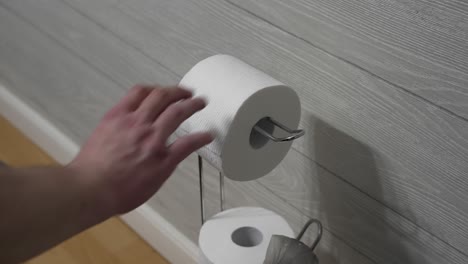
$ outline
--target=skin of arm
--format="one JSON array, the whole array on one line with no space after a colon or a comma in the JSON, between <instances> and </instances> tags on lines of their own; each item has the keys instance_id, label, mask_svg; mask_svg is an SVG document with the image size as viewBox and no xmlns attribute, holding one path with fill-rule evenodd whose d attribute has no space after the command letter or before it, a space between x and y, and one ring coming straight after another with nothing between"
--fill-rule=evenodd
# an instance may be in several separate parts
<instances>
[{"instance_id":1,"label":"skin of arm","mask_svg":"<svg viewBox=\"0 0 468 264\"><path fill-rule=\"evenodd\" d=\"M106 114L74 160L66 166L45 167L18 169L0 167L0 263L16 263L24 261L52 247L78 233L111 217L134 209L154 195L182 160L199 148L211 142L214 138L208 133L198 133L185 136L168 145L167 140L182 122L205 107L205 102L199 98L193 98L189 91L177 87L165 88L157 86L134 86L129 93Z\"/></svg>"}]
</instances>

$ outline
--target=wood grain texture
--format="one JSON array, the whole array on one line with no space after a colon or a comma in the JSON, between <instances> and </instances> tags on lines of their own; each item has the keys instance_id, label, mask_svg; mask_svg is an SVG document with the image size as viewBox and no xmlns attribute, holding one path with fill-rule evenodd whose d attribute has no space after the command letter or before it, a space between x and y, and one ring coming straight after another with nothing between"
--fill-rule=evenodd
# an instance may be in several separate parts
<instances>
[{"instance_id":1,"label":"wood grain texture","mask_svg":"<svg viewBox=\"0 0 468 264\"><path fill-rule=\"evenodd\" d=\"M68 109L63 105L80 103L97 107L101 113L106 106L107 97L115 98L123 89L116 86L138 79L137 75L150 76L149 68L159 69L161 63L180 76L198 60L218 52L230 53L265 71L297 89L303 99L304 107L302 124L308 129L308 138L294 145L298 151L293 151L277 171L259 182L242 185L231 183L227 189L231 205L259 205L276 209L286 215L296 229L305 221L305 215L319 217L325 222L329 239L325 239L319 254L330 263L362 263L366 258L357 252L362 252L377 263L442 263L466 263L466 256L442 242L447 241L463 250L465 243L466 208L463 173L466 169L466 123L346 63L336 59L232 6L217 1L134 1L130 4L102 0L94 1L68 1L80 15L57 1L28 1L1 1L13 12L35 25L43 34L30 29L13 35L6 30L11 55L3 53L1 58L17 56L23 59L10 68L9 64L3 64L8 74L20 71L23 75L14 80L18 83L27 83L29 89L33 89L34 74L24 69L30 60L44 67L48 58L42 54L33 53L32 59L21 51L29 45L14 42L39 43L38 52L53 46L63 58L53 58L53 62L64 62L77 77L66 75L55 78L65 81L69 78L84 78L91 67L100 77L87 81L96 91L80 91L87 102L77 102L63 91L60 95L62 107L45 110L48 116L53 116L55 122L71 131L80 131L77 136L83 138L93 126L93 122L86 119L90 113L77 109ZM192 175L195 164L189 162L185 172L177 173L152 202L153 206L174 222L176 226L195 239L200 224L186 216L198 215L196 180L187 176ZM99 56L109 44L108 39L122 46L119 51L127 50L139 58L149 56L151 61L144 60L150 67L140 67L138 61L131 61L127 67L134 67L134 71L123 71L104 56ZM42 107L48 104L48 94L37 93L34 98L24 89L23 96ZM79 30L86 47L67 39L66 32ZM6 24L2 31L21 22L10 23L11 13L0 16ZM36 77L44 86L51 85L60 90L60 83ZM209 200L211 211L216 207L214 193ZM416 221L416 225L391 210L396 209L408 219ZM69 62L79 57L86 62ZM88 22L88 17L96 21L100 26ZM391 206L390 210L373 198ZM72 22L56 23L65 19L59 13ZM97 34L103 37L85 38ZM319 162L319 167L307 157ZM423 230L436 234L440 239ZM60 69L52 68L46 71L55 71Z\"/></svg>"},{"instance_id":2,"label":"wood grain texture","mask_svg":"<svg viewBox=\"0 0 468 264\"><path fill-rule=\"evenodd\" d=\"M8 11L2 9L2 16L3 22L0 26L0 33L3 34L0 44L0 79L10 87L15 87L15 93L19 95L39 111L46 112L51 119L60 120L59 128L79 142L85 139L104 112L108 108L115 102L138 80L142 83L152 83L157 80L163 84L174 83L174 75L161 66L156 65L145 65L145 58L139 53L126 48L124 44L110 37L98 28L94 28L93 35L87 35L79 41L80 32L66 32L74 41L74 46L65 46L57 43ZM134 77L125 79L118 78L122 83L113 81L116 75ZM99 70L111 67L113 76ZM47 90L46 98L40 102L37 98L43 97L43 89ZM105 54L109 60L102 60L100 54ZM84 125L74 124L75 120L81 120ZM148 68L145 70L135 70L134 65L140 65L137 69ZM93 65L87 61L92 58ZM73 100L64 101L65 97ZM75 55L79 52L82 57ZM133 73L125 75L125 72Z\"/></svg>"},{"instance_id":3,"label":"wood grain texture","mask_svg":"<svg viewBox=\"0 0 468 264\"><path fill-rule=\"evenodd\" d=\"M187 188L187 186L195 187L196 184L187 185L186 181L171 187L170 180L156 197L158 202L156 208L166 217L172 220L177 227L181 228L187 234L192 234L192 238L196 240L196 234L200 226L200 222L194 221L193 215L197 215L198 205L198 196L196 188ZM48 113L49 109L42 110L42 106L47 105L50 101L48 88L43 88L40 93L32 100L45 115L51 118L53 122L62 126L66 126L70 130L77 130L81 133L74 136L81 140L93 128L93 122L87 122L86 119L77 115L73 115L73 125L63 123L64 118L56 118L56 114L63 117L72 116L65 107L61 113ZM355 262L368 263L368 259L355 250L351 248L345 243L337 239L331 234L326 231L324 241L328 241L328 244L324 243L327 254L331 255L328 259L338 260L341 263L351 263ZM22 42L32 42L36 44L35 38L43 39L45 41L47 37L39 33L29 25L23 22L17 17L6 12L5 14L1 13L4 9L0 8L0 20L5 27L15 25L15 29L19 31L14 34L12 38L8 33L10 31L4 31L6 40ZM57 76L58 82L48 82L48 80L40 80L42 84L52 85L54 89L60 89L56 85L66 80L68 76ZM20 64L28 62L27 58L22 58L20 50L9 50L20 58L19 63L13 66L20 68L25 65ZM103 76L99 81L91 80L95 82L94 87L102 87L102 80L106 80L108 87L113 81ZM96 93L92 94L87 90L83 90L82 96L99 101L101 97L93 98ZM44 63L48 60L47 56L36 55L36 57L30 58L32 61L36 60L40 63ZM64 96L61 99L63 104L69 103L73 103L74 97ZM78 65L76 70L70 67L70 74L76 73L80 74L80 67L91 67L88 65ZM30 85L30 74L25 74L20 81ZM59 48L55 42L47 40L48 47ZM175 173L175 179L180 178L184 178L188 175ZM37 50L40 55L42 50L47 47L36 45ZM74 54L59 54L62 56L69 56L76 60ZM174 193L179 194L180 201L174 198ZM188 225L185 225L186 219L190 220ZM25 93L23 97L32 98ZM116 88L113 93L120 93ZM97 103L94 101L88 101L88 103ZM184 224L180 225L181 219ZM335 262L324 262L326 263L337 263ZM330 241L337 241L335 244ZM10 67L9 71L14 71ZM165 205L167 210L163 210ZM33 87L28 86L29 90ZM5 68L9 65L5 64ZM191 192L194 196L190 196Z\"/></svg>"},{"instance_id":4,"label":"wood grain texture","mask_svg":"<svg viewBox=\"0 0 468 264\"><path fill-rule=\"evenodd\" d=\"M101 114L114 102L123 94L123 89L110 82L83 62L42 34L38 32L9 12L2 8L0 12L0 32L2 36L0 43L0 79L9 87L14 87L14 93L22 98L35 109L56 122L58 127L78 142L82 141L90 132L90 128L97 123ZM71 98L67 102L62 98Z\"/></svg>"},{"instance_id":5,"label":"wood grain texture","mask_svg":"<svg viewBox=\"0 0 468 264\"><path fill-rule=\"evenodd\" d=\"M169 263L166 261L123 223L118 218L112 218L72 238L39 256L27 261L28 264L50 264L109 263L142 263L165 264ZM45 165L51 165L56 163L49 156L35 145L19 131L0 115L0 137L5 140L0 140L0 160L11 166L18 167Z\"/></svg>"},{"instance_id":6,"label":"wood grain texture","mask_svg":"<svg viewBox=\"0 0 468 264\"><path fill-rule=\"evenodd\" d=\"M193 155L181 164L173 175L159 192L150 200L149 204L159 212L173 219L173 224L179 228L193 239L198 242L198 231L201 226L200 220L199 193L196 187L198 184L198 177L196 173L197 159L195 155ZM259 206L272 209L285 217L296 233L300 230L308 218L297 209L293 207L264 187L258 183L254 182L246 183L238 183L227 181L225 186L227 207L250 206ZM346 244L344 241L327 230L324 230L324 234L321 242L317 250L321 263L375 263L355 249ZM216 170L205 163L205 204L208 217L219 212L218 174ZM311 234L307 234L305 242L310 242ZM182 186L192 186L182 190Z\"/></svg>"},{"instance_id":7,"label":"wood grain texture","mask_svg":"<svg viewBox=\"0 0 468 264\"><path fill-rule=\"evenodd\" d=\"M468 230L467 180L465 176L468 169L468 123L463 120L352 65L336 58L262 21L257 18L222 1L188 1L184 0L164 1L136 0L130 3L110 0L93 1L89 0L65 0L71 5L169 68L181 75L199 60L215 53L228 53L240 58L295 88L303 100L303 112L302 125L308 132L308 136L293 145L296 149L325 168L448 243L465 252L468 247L468 234L459 230ZM332 128L347 136L339 143L325 130L316 135L323 128L317 127L322 121ZM347 162L346 157L357 156L358 163ZM360 150L353 142L360 142L367 151ZM330 146L320 142L323 137Z\"/></svg>"},{"instance_id":8,"label":"wood grain texture","mask_svg":"<svg viewBox=\"0 0 468 264\"><path fill-rule=\"evenodd\" d=\"M27 262L29 264L77 264L81 263L85 264L112 264L116 263L123 264L127 263L168 264L168 262L148 245L136 234L118 218L112 218L72 238L39 256Z\"/></svg>"},{"instance_id":9,"label":"wood grain texture","mask_svg":"<svg viewBox=\"0 0 468 264\"><path fill-rule=\"evenodd\" d=\"M26 17L33 27L55 40L65 49L77 56L95 70L101 73L124 88L130 87L137 83L144 83L146 84L157 83L164 85L171 85L178 81L178 76L171 72L163 66L152 60L140 52L135 48L126 44L124 40L119 39L110 32L104 28L99 27L70 8L60 1L27 1L23 2L9 1L3 1L6 7L10 7L10 10L22 17Z\"/></svg>"},{"instance_id":10,"label":"wood grain texture","mask_svg":"<svg viewBox=\"0 0 468 264\"><path fill-rule=\"evenodd\" d=\"M305 0L284 1L280 0L228 0L236 5L250 12L328 52L363 68L381 78L398 85L458 115L468 118L468 23L468 6L464 0L451 1L421 0L416 1L396 0L368 0L364 1L326 0L309 1Z\"/></svg>"},{"instance_id":11,"label":"wood grain texture","mask_svg":"<svg viewBox=\"0 0 468 264\"><path fill-rule=\"evenodd\" d=\"M378 263L466 263L468 258L436 237L428 233L404 218L334 176L322 168L318 167L312 162L304 164L298 152L292 150L279 167L272 173L258 181L246 183L226 182L227 206L260 206L273 209L284 216L297 232L309 216L322 219L326 229L333 234L319 249L319 256L334 263L362 263L362 257L339 245L344 242ZM161 192L149 203L166 215L170 215L176 225L196 239L199 225L199 209L197 188L180 190L181 186L197 186L196 169L197 165L195 157L191 157L179 166L180 167ZM209 166L205 167L207 196L206 204L209 216L219 211L218 197L217 172ZM196 217L186 218L185 213Z\"/></svg>"},{"instance_id":12,"label":"wood grain texture","mask_svg":"<svg viewBox=\"0 0 468 264\"><path fill-rule=\"evenodd\" d=\"M37 165L48 165L53 164L53 161L40 149L36 147L33 147L33 143L28 139L22 136L17 129L10 125L10 123L0 115L0 133L2 140L0 140L0 161L11 166L18 167L22 167L30 165L33 161Z\"/></svg>"},{"instance_id":13,"label":"wood grain texture","mask_svg":"<svg viewBox=\"0 0 468 264\"><path fill-rule=\"evenodd\" d=\"M402 238L393 232L389 237L395 236L391 239L383 240L378 236L368 240L368 244L363 244L360 238L362 233L375 234L385 233L387 229L395 228L410 237L409 232L402 229L409 227L413 230L418 228L399 216L377 204L373 203L369 198L357 195L360 192L354 191L354 199L356 204L360 203L362 198L365 202L370 200L371 207L366 209L372 212L379 211L386 211L390 214L392 219L398 219L399 225L395 226L375 225L376 218L362 217L360 213L353 214L353 218L357 218L356 225L366 225L365 231L358 233L349 232L345 235L341 235L344 222L332 222L330 226L331 231L344 237L346 241L358 249L372 255L376 259L389 259L393 256L402 256L402 249L398 247L389 250L391 242L397 239L405 242L409 238ZM196 181L189 184L180 183L174 184L169 184L158 197L164 197L158 200L161 206L157 207L159 211L164 210L168 214L175 215L170 219L182 219L178 227L183 228L192 239L196 240L198 228L201 224L197 221L185 221L186 218L179 216L173 212L187 213L187 208L193 208L191 215L197 214L198 210L196 201L197 195L196 189L192 190L191 199L187 199L187 193L183 191L183 195L171 194L181 186L196 186ZM60 20L60 16L54 16L55 13L66 14L71 22L81 20L75 15L70 15L74 12L57 1L44 1L42 2L35 2L26 8L24 5L15 5L17 11L33 21L38 27L44 24L44 30L48 30L56 39L66 38L65 32L73 31L72 25L65 27L66 23L62 23L58 29L51 23L43 22L44 18L54 18L46 21L55 21ZM304 170L303 177L300 173L294 174L291 180L299 183L292 186L296 188L290 188L288 182L280 183L267 181L264 185L282 196L301 201L302 207L313 208L321 198L316 196L312 202L304 199L315 193L306 189L297 189L304 185L299 182L308 182L308 170ZM412 247L411 251L417 252L421 248L427 248L428 251L445 256L445 252L452 252L452 250L436 239L430 245L426 246L427 241L433 238L426 232L422 231L418 242L408 242ZM308 168L308 161L303 156L296 154L293 160L298 159L303 161L299 163L285 161L284 172L289 173L287 168L296 166ZM337 193L346 189L346 184L334 184ZM329 209L326 208L318 213L311 213L311 215L323 217ZM271 196L257 197L258 201L278 199ZM306 186L319 186L317 179ZM428 258L434 260L441 260L427 253ZM385 215L381 215L379 221L385 221ZM415 259L425 258L417 253ZM336 177L328 174L322 177ZM376 187L379 182L375 182L372 188ZM370 213L363 210L362 215ZM289 212L290 208L286 207L285 212ZM353 230L360 226L352 226ZM296 205L297 210L302 208ZM399 259L404 261L407 259Z\"/></svg>"}]
</instances>

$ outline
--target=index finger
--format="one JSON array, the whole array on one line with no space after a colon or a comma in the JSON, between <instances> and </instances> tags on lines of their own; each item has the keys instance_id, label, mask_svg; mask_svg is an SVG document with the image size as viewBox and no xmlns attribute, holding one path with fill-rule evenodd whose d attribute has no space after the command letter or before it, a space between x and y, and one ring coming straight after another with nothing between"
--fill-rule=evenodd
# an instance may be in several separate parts
<instances>
[{"instance_id":1,"label":"index finger","mask_svg":"<svg viewBox=\"0 0 468 264\"><path fill-rule=\"evenodd\" d=\"M168 158L168 162L170 166L176 166L186 158L192 153L206 145L210 143L214 140L213 134L209 132L198 132L200 133L189 134L182 137L178 139L173 143L169 146L168 153L169 153Z\"/></svg>"},{"instance_id":2,"label":"index finger","mask_svg":"<svg viewBox=\"0 0 468 264\"><path fill-rule=\"evenodd\" d=\"M179 87L168 87L166 88L154 89L143 101L140 105L136 111L143 121L149 122L153 122L167 107L174 103L191 97L193 95L190 91L183 89Z\"/></svg>"}]
</instances>

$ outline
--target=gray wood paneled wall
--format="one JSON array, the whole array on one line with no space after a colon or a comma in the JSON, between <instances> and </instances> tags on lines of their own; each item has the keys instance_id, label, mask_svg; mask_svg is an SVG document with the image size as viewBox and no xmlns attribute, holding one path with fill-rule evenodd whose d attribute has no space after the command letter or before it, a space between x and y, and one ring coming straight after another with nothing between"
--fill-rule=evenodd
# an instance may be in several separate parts
<instances>
[{"instance_id":1,"label":"gray wood paneled wall","mask_svg":"<svg viewBox=\"0 0 468 264\"><path fill-rule=\"evenodd\" d=\"M468 263L468 4L462 0L374 0L356 1L334 0L133 0L0 0L0 80L75 140L82 143L104 112L134 83L175 84L196 61L217 53L231 54L264 71L294 88L302 99L303 107L301 124L307 131L306 137L294 143L293 148L280 166L269 175L257 181L245 183L228 181L225 186L228 206L256 205L272 209L283 215L297 231L310 216L324 221L325 234L317 252L322 263ZM149 204L196 242L199 228L198 193L195 157L189 157ZM213 168L207 168L208 208L213 215L218 207L217 174Z\"/></svg>"}]
</instances>

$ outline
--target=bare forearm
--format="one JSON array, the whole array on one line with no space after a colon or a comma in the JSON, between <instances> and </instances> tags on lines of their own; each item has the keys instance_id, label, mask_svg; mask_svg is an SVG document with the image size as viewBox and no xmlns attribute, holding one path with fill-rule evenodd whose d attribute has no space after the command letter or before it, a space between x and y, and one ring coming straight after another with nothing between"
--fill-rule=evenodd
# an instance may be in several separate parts
<instances>
[{"instance_id":1,"label":"bare forearm","mask_svg":"<svg viewBox=\"0 0 468 264\"><path fill-rule=\"evenodd\" d=\"M66 167L35 168L18 170L12 169L0 169L0 263L15 263L25 260L94 225L113 215L128 212L145 202L158 190L180 162L197 149L211 142L213 138L209 132L186 135L167 145L168 138L182 122L205 107L205 102L200 98L192 98L191 92L180 88L166 88L151 86L136 86L106 114L74 160Z\"/></svg>"},{"instance_id":2,"label":"bare forearm","mask_svg":"<svg viewBox=\"0 0 468 264\"><path fill-rule=\"evenodd\" d=\"M96 187L80 172L68 167L53 167L22 169L0 169L0 208L1 212L0 225L0 263L16 263L27 259L59 243L77 233L103 220L109 216L108 212L102 210L97 198Z\"/></svg>"}]
</instances>

